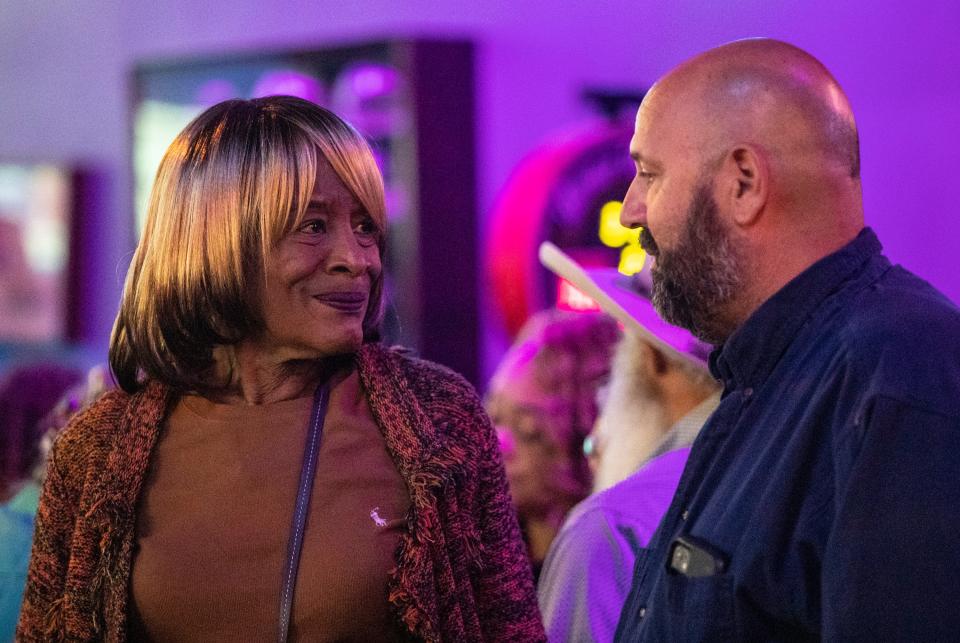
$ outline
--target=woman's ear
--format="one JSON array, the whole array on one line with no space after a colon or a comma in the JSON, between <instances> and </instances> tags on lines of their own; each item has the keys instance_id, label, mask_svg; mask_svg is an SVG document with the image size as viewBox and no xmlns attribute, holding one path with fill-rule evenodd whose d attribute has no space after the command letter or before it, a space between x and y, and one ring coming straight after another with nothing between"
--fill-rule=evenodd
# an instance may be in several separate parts
<instances>
[{"instance_id":1,"label":"woman's ear","mask_svg":"<svg viewBox=\"0 0 960 643\"><path fill-rule=\"evenodd\" d=\"M749 227L757 221L768 200L769 182L769 167L761 150L751 144L739 144L732 148L724 160L718 177L720 183L719 196L734 222L741 227Z\"/></svg>"}]
</instances>

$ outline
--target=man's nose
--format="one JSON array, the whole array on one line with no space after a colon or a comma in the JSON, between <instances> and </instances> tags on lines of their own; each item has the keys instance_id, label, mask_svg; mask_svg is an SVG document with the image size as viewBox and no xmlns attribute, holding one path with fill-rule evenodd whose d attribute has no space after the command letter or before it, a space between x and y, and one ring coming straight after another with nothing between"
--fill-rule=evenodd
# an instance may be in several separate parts
<instances>
[{"instance_id":1,"label":"man's nose","mask_svg":"<svg viewBox=\"0 0 960 643\"><path fill-rule=\"evenodd\" d=\"M646 205L640 193L636 178L631 184L624 198L620 214L620 221L622 226L632 229L634 229L646 226Z\"/></svg>"}]
</instances>

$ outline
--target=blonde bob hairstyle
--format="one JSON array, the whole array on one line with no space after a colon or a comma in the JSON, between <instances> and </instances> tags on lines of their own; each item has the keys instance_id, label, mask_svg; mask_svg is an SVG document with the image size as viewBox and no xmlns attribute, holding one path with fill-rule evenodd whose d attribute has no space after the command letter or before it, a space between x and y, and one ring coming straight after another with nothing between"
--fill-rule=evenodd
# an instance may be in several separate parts
<instances>
[{"instance_id":1,"label":"blonde bob hairstyle","mask_svg":"<svg viewBox=\"0 0 960 643\"><path fill-rule=\"evenodd\" d=\"M121 389L134 393L146 379L156 379L180 390L210 390L225 385L214 377L214 350L257 336L265 327L260 302L267 256L304 215L314 186L319 158L325 158L381 231L378 242L381 258L384 253L386 221L383 180L368 144L357 131L333 113L310 102L284 95L250 100L230 100L211 107L189 124L173 141L160 164L150 197L145 227L127 275L121 304L113 329L109 352L110 366ZM372 286L369 306L363 324L365 342L378 340L382 310L382 276Z\"/></svg>"}]
</instances>

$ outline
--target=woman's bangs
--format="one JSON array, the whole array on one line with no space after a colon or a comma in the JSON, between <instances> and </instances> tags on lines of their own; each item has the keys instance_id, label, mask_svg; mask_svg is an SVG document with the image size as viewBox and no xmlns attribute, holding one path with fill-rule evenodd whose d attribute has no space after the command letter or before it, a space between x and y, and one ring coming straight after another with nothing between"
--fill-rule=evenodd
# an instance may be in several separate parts
<instances>
[{"instance_id":1,"label":"woman's bangs","mask_svg":"<svg viewBox=\"0 0 960 643\"><path fill-rule=\"evenodd\" d=\"M314 144L305 138L300 140L288 141L284 144L272 145L269 150L265 150L263 162L263 176L260 199L262 208L263 226L265 234L263 239L266 249L273 247L287 234L297 226L307 208L314 186L317 167L317 154Z\"/></svg>"},{"instance_id":2,"label":"woman's bangs","mask_svg":"<svg viewBox=\"0 0 960 643\"><path fill-rule=\"evenodd\" d=\"M385 232L386 218L383 180L371 149L365 140L356 132L351 129L336 137L331 136L326 140L318 140L317 145L336 173L348 189L360 202L383 232Z\"/></svg>"}]
</instances>

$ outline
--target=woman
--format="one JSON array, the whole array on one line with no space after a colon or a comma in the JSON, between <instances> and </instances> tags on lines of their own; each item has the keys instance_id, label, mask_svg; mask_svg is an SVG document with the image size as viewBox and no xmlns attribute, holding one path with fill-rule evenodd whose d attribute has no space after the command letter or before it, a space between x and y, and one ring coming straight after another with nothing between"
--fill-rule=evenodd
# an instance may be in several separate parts
<instances>
[{"instance_id":1,"label":"woman","mask_svg":"<svg viewBox=\"0 0 960 643\"><path fill-rule=\"evenodd\" d=\"M620 334L616 322L605 314L545 310L534 315L525 324L491 380L486 405L499 434L513 501L518 512L535 574L538 575L550 545L559 530L568 511L590 492L590 472L583 450L583 441L590 431L597 416L596 393L609 375L613 351Z\"/></svg>"},{"instance_id":2,"label":"woman","mask_svg":"<svg viewBox=\"0 0 960 643\"><path fill-rule=\"evenodd\" d=\"M242 640L379 641L544 640L516 519L510 507L496 438L471 386L446 369L378 345L385 221L382 180L366 142L334 114L297 98L273 97L218 104L197 118L174 140L158 170L143 237L132 262L111 343L110 362L120 387L75 420L56 444L45 485L19 633L24 640Z\"/></svg>"}]
</instances>

